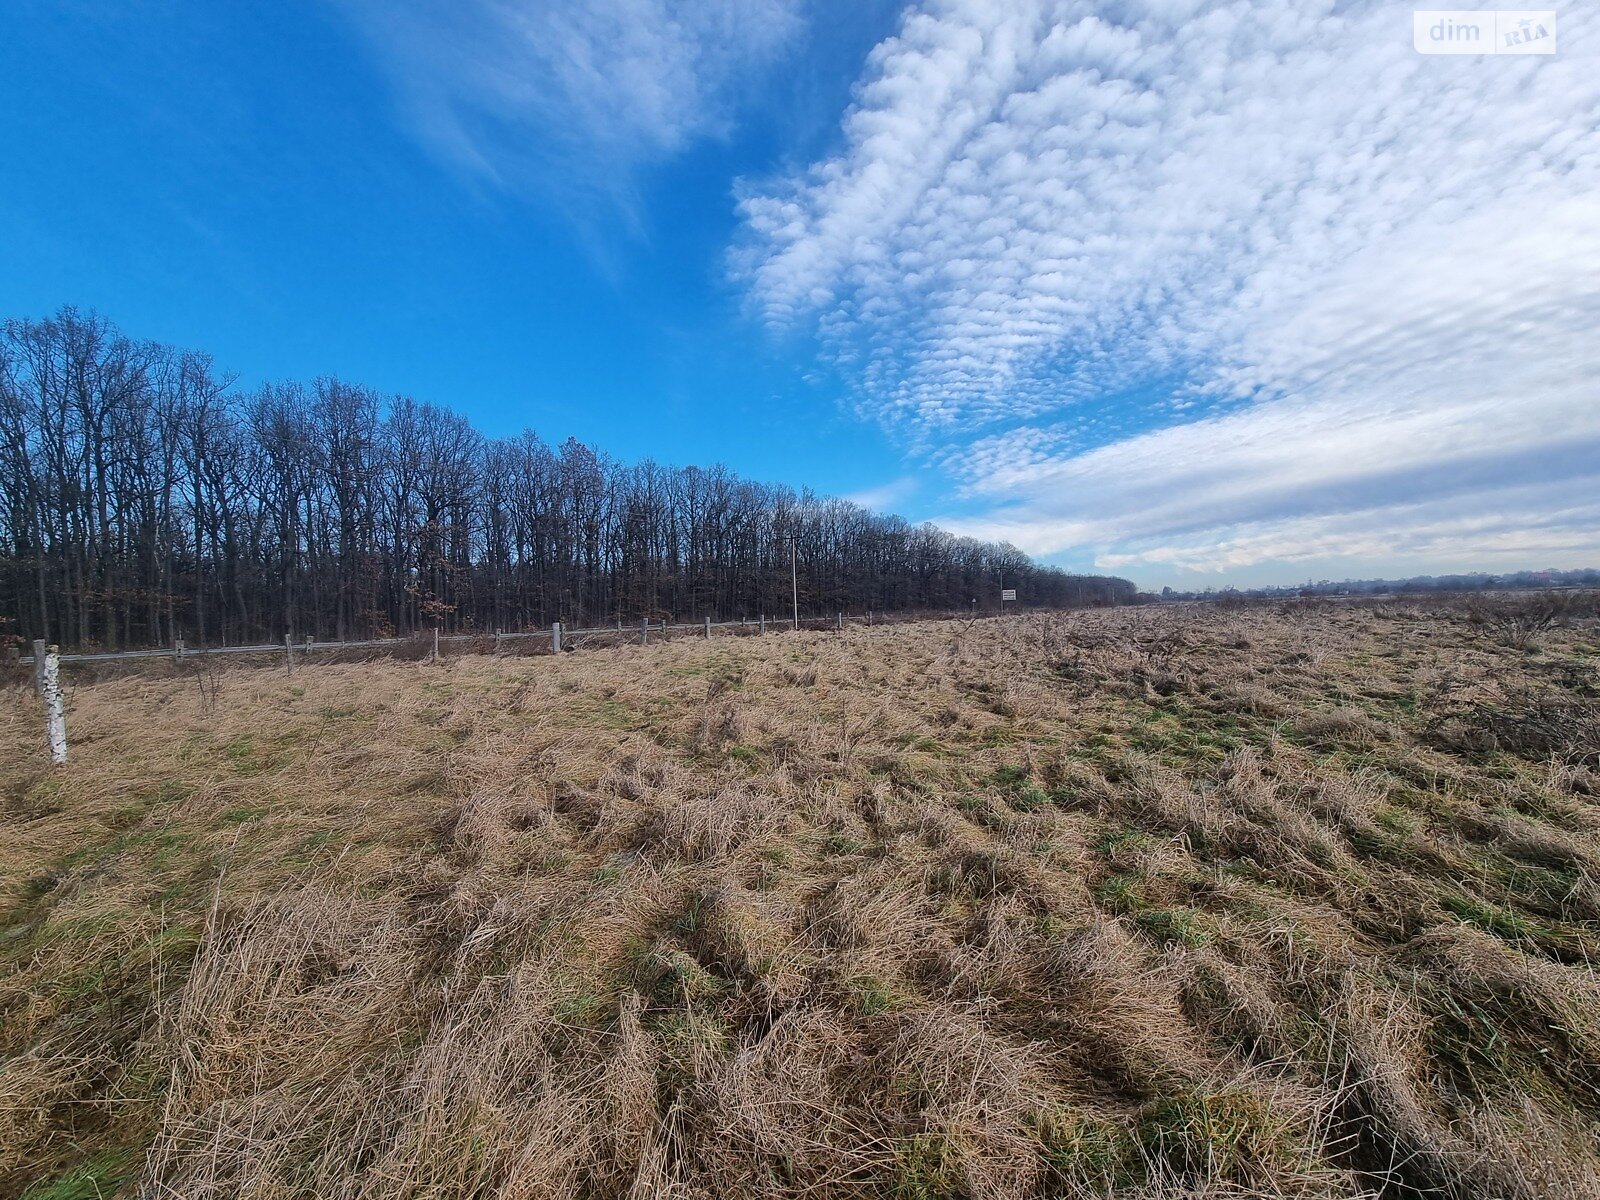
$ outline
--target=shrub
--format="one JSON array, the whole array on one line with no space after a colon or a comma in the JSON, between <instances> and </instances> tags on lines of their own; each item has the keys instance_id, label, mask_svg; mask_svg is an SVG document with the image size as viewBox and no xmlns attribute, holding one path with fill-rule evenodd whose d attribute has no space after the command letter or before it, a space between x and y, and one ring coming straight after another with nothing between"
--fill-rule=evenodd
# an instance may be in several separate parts
<instances>
[{"instance_id":1,"label":"shrub","mask_svg":"<svg viewBox=\"0 0 1600 1200\"><path fill-rule=\"evenodd\" d=\"M1527 688L1504 693L1497 703L1479 702L1435 721L1430 731L1431 739L1442 748L1458 753L1481 755L1502 752L1537 761L1551 759L1570 766L1600 767L1600 703L1564 695L1549 689Z\"/></svg>"}]
</instances>

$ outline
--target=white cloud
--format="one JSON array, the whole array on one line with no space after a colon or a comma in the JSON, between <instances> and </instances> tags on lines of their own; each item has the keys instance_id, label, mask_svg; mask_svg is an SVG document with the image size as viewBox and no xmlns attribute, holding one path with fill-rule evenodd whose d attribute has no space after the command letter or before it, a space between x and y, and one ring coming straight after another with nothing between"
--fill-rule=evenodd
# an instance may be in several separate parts
<instances>
[{"instance_id":1,"label":"white cloud","mask_svg":"<svg viewBox=\"0 0 1600 1200\"><path fill-rule=\"evenodd\" d=\"M1087 545L1108 568L1133 563L1201 569L1366 554L1381 543L1421 564L1466 556L1600 560L1600 512L1562 497L1600 494L1600 75L1600 14L1563 9L1556 58L1438 58L1413 53L1409 11L1389 4L1257 0L1254 4L938 0L908 14L899 35L874 51L837 154L800 175L747 190L738 267L771 323L814 323L829 351L856 373L863 409L903 431L990 510L964 525L1043 553ZM1175 403L1136 410L1101 398L1177 376Z\"/></svg>"},{"instance_id":2,"label":"white cloud","mask_svg":"<svg viewBox=\"0 0 1600 1200\"><path fill-rule=\"evenodd\" d=\"M630 169L678 151L695 138L722 133L728 124L733 94L755 69L777 58L799 33L798 0L586 0L581 5L551 0L406 0L397 4L368 0L343 0L344 6L389 69L419 138L452 165L503 184L599 191L625 186Z\"/></svg>"},{"instance_id":3,"label":"white cloud","mask_svg":"<svg viewBox=\"0 0 1600 1200\"><path fill-rule=\"evenodd\" d=\"M868 509L881 512L891 512L911 498L918 491L918 480L913 476L905 476L880 485L844 495L842 499Z\"/></svg>"}]
</instances>

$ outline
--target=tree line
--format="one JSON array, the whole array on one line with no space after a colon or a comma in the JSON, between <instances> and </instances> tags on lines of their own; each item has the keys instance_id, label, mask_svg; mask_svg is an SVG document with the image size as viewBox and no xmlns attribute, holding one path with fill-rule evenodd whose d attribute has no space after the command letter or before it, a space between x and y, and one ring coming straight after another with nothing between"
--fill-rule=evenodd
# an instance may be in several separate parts
<instances>
[{"instance_id":1,"label":"tree line","mask_svg":"<svg viewBox=\"0 0 1600 1200\"><path fill-rule=\"evenodd\" d=\"M789 612L792 553L802 612L993 609L1002 582L1031 606L1106 605L1135 597L1128 581L1040 567L1011 545L981 542L801 490L743 480L727 468L625 464L571 438L554 448L529 431L512 438L486 438L448 409L329 378L241 389L203 353L129 338L100 316L66 308L47 320L8 320L0 337L0 636L49 639L76 648L223 644L401 635L436 626L455 632L661 619L736 619Z\"/></svg>"},{"instance_id":2,"label":"tree line","mask_svg":"<svg viewBox=\"0 0 1600 1200\"><path fill-rule=\"evenodd\" d=\"M1209 600L1235 598L1267 598L1475 592L1600 588L1600 568L1550 569L1494 573L1478 572L1441 575L1425 575L1394 579L1381 578L1307 581L1301 584L1271 585L1242 589L1230 586L1219 589L1212 587L1199 591L1179 591L1163 586L1159 595L1161 600Z\"/></svg>"}]
</instances>

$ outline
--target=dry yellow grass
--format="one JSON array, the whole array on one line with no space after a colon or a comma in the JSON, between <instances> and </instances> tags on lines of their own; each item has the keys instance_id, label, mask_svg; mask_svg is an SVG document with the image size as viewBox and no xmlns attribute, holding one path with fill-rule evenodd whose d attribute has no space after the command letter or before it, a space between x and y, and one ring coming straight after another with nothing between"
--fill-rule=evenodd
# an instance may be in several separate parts
<instances>
[{"instance_id":1,"label":"dry yellow grass","mask_svg":"<svg viewBox=\"0 0 1600 1200\"><path fill-rule=\"evenodd\" d=\"M4 789L0 894L0 1195L66 1197L895 1197L1600 1196L1600 816L1595 727L1600 631L1592 617L1569 619L1534 648L1504 645L1462 609L1285 608L1138 610L673 643L544 657L224 671L214 698L193 679L132 677L76 686L71 697L72 763L44 765L37 701L14 691L0 720Z\"/></svg>"}]
</instances>

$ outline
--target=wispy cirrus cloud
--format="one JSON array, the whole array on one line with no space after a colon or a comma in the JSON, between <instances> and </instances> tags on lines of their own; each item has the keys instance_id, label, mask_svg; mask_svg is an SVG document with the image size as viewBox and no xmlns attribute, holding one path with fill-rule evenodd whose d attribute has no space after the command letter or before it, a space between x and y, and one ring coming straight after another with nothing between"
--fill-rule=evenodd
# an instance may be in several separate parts
<instances>
[{"instance_id":1,"label":"wispy cirrus cloud","mask_svg":"<svg viewBox=\"0 0 1600 1200\"><path fill-rule=\"evenodd\" d=\"M390 73L416 135L447 163L474 176L512 187L532 186L570 193L612 192L627 186L634 169L673 154L697 138L720 134L728 128L736 95L757 71L779 57L801 29L800 0L588 0L580 5L553 0L405 0L397 5L370 0L341 0Z\"/></svg>"},{"instance_id":2,"label":"wispy cirrus cloud","mask_svg":"<svg viewBox=\"0 0 1600 1200\"><path fill-rule=\"evenodd\" d=\"M936 0L915 9L871 57L836 155L794 176L746 189L737 267L768 322L812 327L855 381L863 410L901 430L984 510L963 524L1045 553L1087 546L1103 565L1208 569L1398 552L1420 566L1476 554L1563 565L1600 558L1600 517L1594 505L1562 501L1600 488L1600 355L1593 338L1600 309L1600 21L1591 11L1563 10L1556 58L1428 58L1411 50L1410 11L1375 3L1026 0L1010 4ZM1156 402L1130 401L1144 383L1175 381Z\"/></svg>"}]
</instances>

